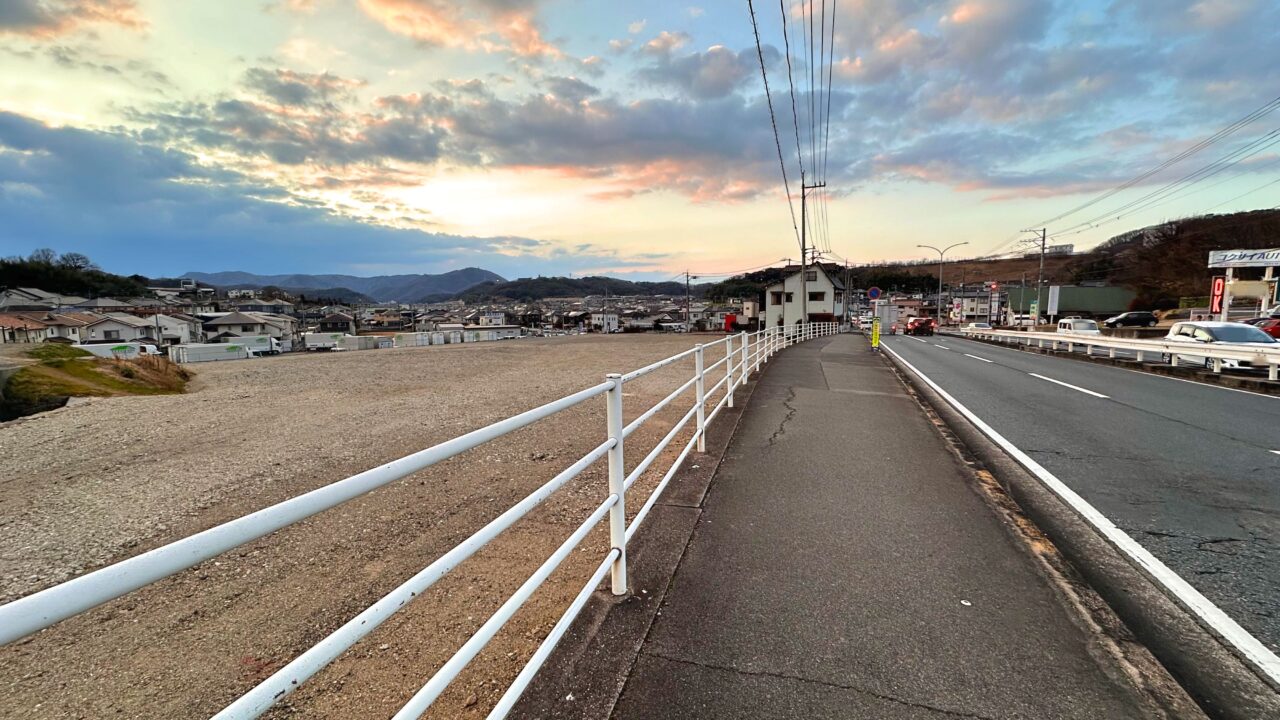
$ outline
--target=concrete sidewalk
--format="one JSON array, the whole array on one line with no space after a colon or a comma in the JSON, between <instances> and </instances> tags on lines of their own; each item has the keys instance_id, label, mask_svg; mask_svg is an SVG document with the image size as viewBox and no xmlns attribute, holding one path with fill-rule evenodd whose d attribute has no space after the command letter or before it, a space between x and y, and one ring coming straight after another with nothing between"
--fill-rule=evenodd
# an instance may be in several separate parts
<instances>
[{"instance_id":1,"label":"concrete sidewalk","mask_svg":"<svg viewBox=\"0 0 1280 720\"><path fill-rule=\"evenodd\" d=\"M1105 718L1194 717L1197 712L1157 667L1128 665L1111 641L1097 632L1005 521L973 489L973 471L963 464L885 363L857 336L843 335L794 346L771 360L756 387L705 500L696 528L611 712L614 718Z\"/></svg>"}]
</instances>

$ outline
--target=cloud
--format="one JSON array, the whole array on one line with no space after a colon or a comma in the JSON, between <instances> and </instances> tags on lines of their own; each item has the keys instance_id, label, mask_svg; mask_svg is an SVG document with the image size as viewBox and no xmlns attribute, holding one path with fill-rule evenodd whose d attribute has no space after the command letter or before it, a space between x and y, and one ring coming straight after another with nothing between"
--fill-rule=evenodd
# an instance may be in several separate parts
<instances>
[{"instance_id":1,"label":"cloud","mask_svg":"<svg viewBox=\"0 0 1280 720\"><path fill-rule=\"evenodd\" d=\"M5 240L11 248L55 245L61 250L83 251L104 265L157 276L194 267L215 268L238 267L264 271L330 271L355 269L342 258L359 257L359 263L409 271L436 271L476 264L509 275L603 267L647 266L652 259L625 260L594 244L568 246L550 241L516 236L472 237L392 227L344 217L322 207L286 201L287 196L235 173L202 165L190 154L144 144L126 134L51 127L21 115L0 111L0 216L5 217Z\"/></svg>"},{"instance_id":2,"label":"cloud","mask_svg":"<svg viewBox=\"0 0 1280 720\"><path fill-rule=\"evenodd\" d=\"M0 34L17 34L39 39L49 39L68 34L86 25L99 24L112 24L135 29L143 28L145 23L133 0L5 0L0 6Z\"/></svg>"},{"instance_id":3,"label":"cloud","mask_svg":"<svg viewBox=\"0 0 1280 720\"><path fill-rule=\"evenodd\" d=\"M255 67L245 73L244 86L257 91L282 105L300 107L335 107L335 103L350 98L352 91L365 84L361 81L345 79L330 73L302 73L287 69L270 69Z\"/></svg>"},{"instance_id":4,"label":"cloud","mask_svg":"<svg viewBox=\"0 0 1280 720\"><path fill-rule=\"evenodd\" d=\"M683 32L672 32L663 30L640 49L644 53L657 56L666 55L688 44L691 40L691 36Z\"/></svg>"},{"instance_id":5,"label":"cloud","mask_svg":"<svg viewBox=\"0 0 1280 720\"><path fill-rule=\"evenodd\" d=\"M405 35L428 45L491 52L508 52L525 58L561 58L564 54L560 49L543 38L536 16L539 0L474 0L465 4L446 0L359 0L360 7L370 16L394 32Z\"/></svg>"},{"instance_id":6,"label":"cloud","mask_svg":"<svg viewBox=\"0 0 1280 720\"><path fill-rule=\"evenodd\" d=\"M759 74L757 51L754 47L735 52L723 46L716 45L703 52L696 52L676 57L672 52L650 53L651 62L636 69L637 76L652 84L677 88L692 98L720 98L737 90ZM781 57L780 53L770 46L765 46L764 53L767 66L773 66Z\"/></svg>"},{"instance_id":7,"label":"cloud","mask_svg":"<svg viewBox=\"0 0 1280 720\"><path fill-rule=\"evenodd\" d=\"M647 20L643 19L628 24L627 29L629 34L637 34L643 31L647 23Z\"/></svg>"}]
</instances>

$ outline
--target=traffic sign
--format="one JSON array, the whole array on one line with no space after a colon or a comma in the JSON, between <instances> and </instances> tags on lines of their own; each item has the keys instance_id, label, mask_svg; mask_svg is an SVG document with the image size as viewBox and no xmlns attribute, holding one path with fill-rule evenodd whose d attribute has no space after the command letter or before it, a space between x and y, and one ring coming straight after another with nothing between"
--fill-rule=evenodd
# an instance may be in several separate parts
<instances>
[{"instance_id":1,"label":"traffic sign","mask_svg":"<svg viewBox=\"0 0 1280 720\"><path fill-rule=\"evenodd\" d=\"M872 300L878 299L882 294L882 290L877 287L872 287L867 290L867 297Z\"/></svg>"}]
</instances>

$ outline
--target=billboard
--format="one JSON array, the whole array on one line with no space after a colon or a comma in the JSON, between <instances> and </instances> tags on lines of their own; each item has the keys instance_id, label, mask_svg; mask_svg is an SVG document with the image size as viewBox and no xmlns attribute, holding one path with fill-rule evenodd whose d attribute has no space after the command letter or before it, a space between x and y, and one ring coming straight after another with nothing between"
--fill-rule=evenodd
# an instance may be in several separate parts
<instances>
[{"instance_id":1,"label":"billboard","mask_svg":"<svg viewBox=\"0 0 1280 720\"><path fill-rule=\"evenodd\" d=\"M1231 268L1280 266L1280 248L1272 248L1270 249L1210 251L1208 268Z\"/></svg>"},{"instance_id":2,"label":"billboard","mask_svg":"<svg viewBox=\"0 0 1280 720\"><path fill-rule=\"evenodd\" d=\"M1210 302L1210 313L1216 315L1222 313L1223 309L1226 287L1226 276L1215 276L1212 280Z\"/></svg>"}]
</instances>

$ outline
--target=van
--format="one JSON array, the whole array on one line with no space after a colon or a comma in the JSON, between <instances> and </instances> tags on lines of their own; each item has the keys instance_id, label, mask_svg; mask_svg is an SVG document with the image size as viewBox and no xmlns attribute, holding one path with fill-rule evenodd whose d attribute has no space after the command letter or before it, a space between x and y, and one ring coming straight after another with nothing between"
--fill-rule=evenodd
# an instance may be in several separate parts
<instances>
[{"instance_id":1,"label":"van","mask_svg":"<svg viewBox=\"0 0 1280 720\"><path fill-rule=\"evenodd\" d=\"M1092 320L1077 318L1070 318L1058 321L1056 331L1063 334L1086 335L1101 335L1101 332L1096 321Z\"/></svg>"}]
</instances>

